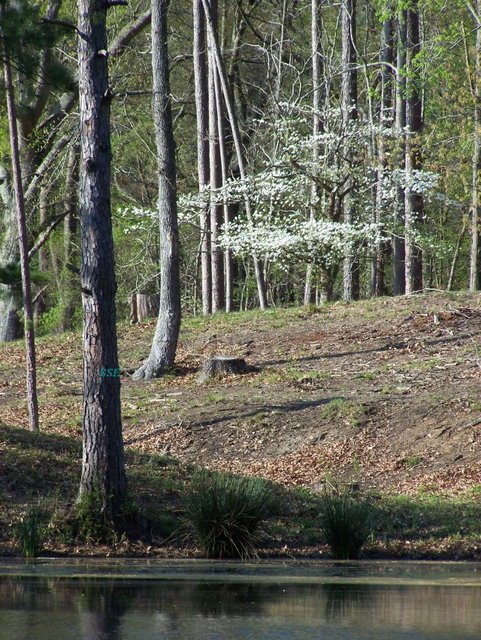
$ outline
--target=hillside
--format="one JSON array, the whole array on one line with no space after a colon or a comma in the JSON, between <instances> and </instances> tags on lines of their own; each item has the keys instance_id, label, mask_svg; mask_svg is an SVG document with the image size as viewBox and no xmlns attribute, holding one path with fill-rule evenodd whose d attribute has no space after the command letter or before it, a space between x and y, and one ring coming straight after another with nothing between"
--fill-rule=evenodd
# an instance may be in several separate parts
<instances>
[{"instance_id":1,"label":"hillside","mask_svg":"<svg viewBox=\"0 0 481 640\"><path fill-rule=\"evenodd\" d=\"M481 309L479 296L435 294L404 299L381 299L347 305L336 304L318 309L278 309L185 320L176 371L170 377L150 382L134 382L129 375L147 354L155 322L139 326L119 326L124 434L127 448L134 456L157 454L186 463L266 477L289 487L321 488L325 477L342 478L386 494L426 495L439 492L445 496L475 494L481 484L481 396ZM62 450L62 442L81 441L81 343L78 333L40 339L38 347L42 438L54 437L56 450ZM24 394L24 367L23 344L17 343L0 347L0 425L24 428L27 422ZM252 371L245 375L197 384L196 377L200 363L213 354L244 356ZM0 469L9 446L29 437L8 429L9 436L0 438ZM43 461L32 461L32 493Z\"/></svg>"},{"instance_id":2,"label":"hillside","mask_svg":"<svg viewBox=\"0 0 481 640\"><path fill-rule=\"evenodd\" d=\"M146 452L167 453L183 461L267 477L289 485L317 486L327 471L338 473L355 472L362 481L381 488L413 492L423 488L457 491L481 482L479 431L481 427L481 312L479 296L432 295L407 299L383 299L346 305L338 304L315 310L291 309L223 315L210 319L190 318L184 324L175 376L151 382L134 383L129 374L147 354L155 323L120 327L120 362L123 368L122 387L124 431L126 445ZM81 437L81 343L77 334L40 339L38 350L42 432ZM23 344L1 346L0 422L21 428L27 424L24 397ZM197 385L197 369L210 354L241 355L254 370L250 374Z\"/></svg>"}]
</instances>

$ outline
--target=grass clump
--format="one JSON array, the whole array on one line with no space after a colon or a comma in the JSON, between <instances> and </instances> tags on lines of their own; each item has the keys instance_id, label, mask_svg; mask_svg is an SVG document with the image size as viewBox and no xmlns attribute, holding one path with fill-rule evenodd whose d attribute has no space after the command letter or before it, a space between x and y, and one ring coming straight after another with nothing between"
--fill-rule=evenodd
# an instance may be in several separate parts
<instances>
[{"instance_id":1,"label":"grass clump","mask_svg":"<svg viewBox=\"0 0 481 640\"><path fill-rule=\"evenodd\" d=\"M321 522L321 529L324 535L333 555L337 559L355 559L359 558L363 547L372 533L376 516L376 510L368 499L350 488L331 486L322 493L320 502L322 515Z\"/></svg>"},{"instance_id":2,"label":"grass clump","mask_svg":"<svg viewBox=\"0 0 481 640\"><path fill-rule=\"evenodd\" d=\"M186 517L209 558L245 558L255 555L255 546L258 539L257 531L260 522L273 515L277 510L277 500L270 485L262 479L241 477L229 474L202 471L193 476L191 489L184 501Z\"/></svg>"},{"instance_id":3,"label":"grass clump","mask_svg":"<svg viewBox=\"0 0 481 640\"><path fill-rule=\"evenodd\" d=\"M46 515L40 508L32 508L22 517L16 528L16 533L18 541L21 547L22 556L26 558L34 558L39 556L43 549L43 545L45 533L45 525Z\"/></svg>"}]
</instances>

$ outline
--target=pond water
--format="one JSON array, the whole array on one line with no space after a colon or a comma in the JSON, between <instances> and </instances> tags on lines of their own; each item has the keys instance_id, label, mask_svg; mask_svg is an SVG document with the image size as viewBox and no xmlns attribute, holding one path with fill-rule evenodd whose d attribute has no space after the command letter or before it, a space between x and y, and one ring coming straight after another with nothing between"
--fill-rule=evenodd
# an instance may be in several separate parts
<instances>
[{"instance_id":1,"label":"pond water","mask_svg":"<svg viewBox=\"0 0 481 640\"><path fill-rule=\"evenodd\" d=\"M66 561L40 560L31 563L0 561L0 639L11 640L260 640L461 640L481 637L481 564L376 562L343 563L329 562L236 564L201 561Z\"/></svg>"}]
</instances>

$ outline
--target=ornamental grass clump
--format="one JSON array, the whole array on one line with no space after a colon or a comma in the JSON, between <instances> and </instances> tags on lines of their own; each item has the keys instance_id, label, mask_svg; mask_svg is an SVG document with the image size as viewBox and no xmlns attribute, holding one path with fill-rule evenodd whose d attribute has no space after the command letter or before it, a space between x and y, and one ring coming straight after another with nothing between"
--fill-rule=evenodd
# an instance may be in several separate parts
<instances>
[{"instance_id":1,"label":"ornamental grass clump","mask_svg":"<svg viewBox=\"0 0 481 640\"><path fill-rule=\"evenodd\" d=\"M337 559L355 559L359 558L363 547L373 531L376 518L376 511L369 499L347 488L339 488L333 487L325 490L321 498L321 508L322 520L321 529L324 535L333 555Z\"/></svg>"},{"instance_id":2,"label":"ornamental grass clump","mask_svg":"<svg viewBox=\"0 0 481 640\"><path fill-rule=\"evenodd\" d=\"M277 509L277 500L270 485L262 479L241 477L224 473L201 472L193 476L191 489L184 502L186 516L198 540L209 558L247 558L256 554L256 544L259 540L258 529L260 522L273 515Z\"/></svg>"},{"instance_id":3,"label":"ornamental grass clump","mask_svg":"<svg viewBox=\"0 0 481 640\"><path fill-rule=\"evenodd\" d=\"M40 554L43 548L43 541L45 530L45 524L46 514L42 511L38 509L31 509L24 515L16 527L17 540L21 547L23 557L30 558L35 558Z\"/></svg>"}]
</instances>

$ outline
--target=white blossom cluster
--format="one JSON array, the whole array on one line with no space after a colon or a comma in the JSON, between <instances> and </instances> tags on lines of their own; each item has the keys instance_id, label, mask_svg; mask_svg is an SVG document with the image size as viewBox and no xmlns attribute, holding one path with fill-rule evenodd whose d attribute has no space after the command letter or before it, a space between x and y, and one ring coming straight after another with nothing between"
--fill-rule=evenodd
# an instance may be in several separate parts
<instances>
[{"instance_id":1,"label":"white blossom cluster","mask_svg":"<svg viewBox=\"0 0 481 640\"><path fill-rule=\"evenodd\" d=\"M144 207L132 206L130 207L117 208L116 212L116 216L122 220L123 232L127 235L131 234L138 235L142 233L151 233L158 225L158 212L157 210ZM178 210L178 220L179 224L192 222L194 217L193 212L193 204L190 207L186 206ZM195 196L189 197L192 201L196 200ZM185 200L188 201L188 196Z\"/></svg>"},{"instance_id":2,"label":"white blossom cluster","mask_svg":"<svg viewBox=\"0 0 481 640\"><path fill-rule=\"evenodd\" d=\"M238 255L246 256L254 254L277 263L281 267L286 268L293 263L315 262L328 266L339 260L347 250L354 253L360 246L372 245L381 239L381 227L377 224L349 224L324 220L301 220L295 221L291 220L291 224L264 224L256 226L238 222L229 228L229 233L220 235L220 245Z\"/></svg>"}]
</instances>

